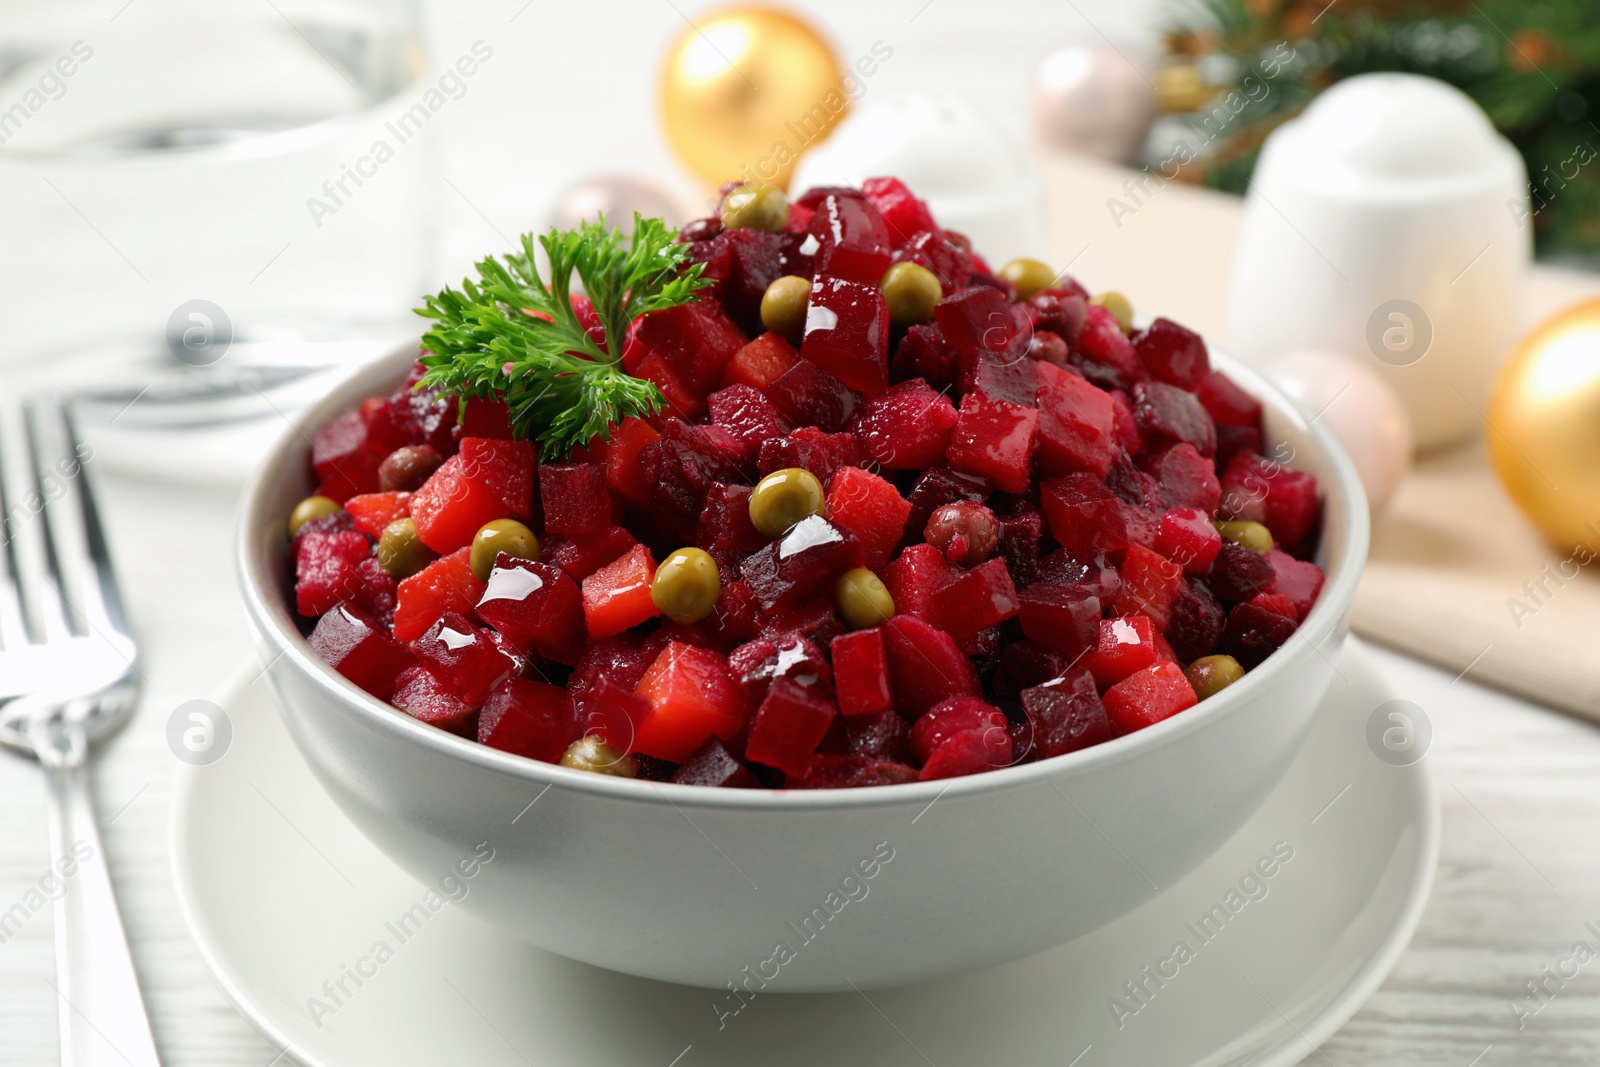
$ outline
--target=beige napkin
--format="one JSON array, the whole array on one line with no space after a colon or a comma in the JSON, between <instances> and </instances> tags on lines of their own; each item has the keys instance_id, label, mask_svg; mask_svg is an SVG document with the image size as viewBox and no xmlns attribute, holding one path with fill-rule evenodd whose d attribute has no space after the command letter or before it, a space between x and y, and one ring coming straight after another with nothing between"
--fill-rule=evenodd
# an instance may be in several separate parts
<instances>
[{"instance_id":1,"label":"beige napkin","mask_svg":"<svg viewBox=\"0 0 1600 1067\"><path fill-rule=\"evenodd\" d=\"M1372 553L1354 605L1353 625L1357 632L1467 676L1588 717L1600 718L1600 565L1574 575L1566 553L1549 546L1510 501L1488 466L1480 442L1419 460L1385 516L1374 524ZM1202 332L1219 348L1228 349L1227 285L1240 209L1236 198L1173 183L1159 186L1133 171L1053 153L1041 158L1052 217L1052 258L1092 290L1117 289L1129 296L1137 313L1165 314ZM1600 294L1600 276L1538 266L1530 275L1523 312L1529 326L1570 303Z\"/></svg>"}]
</instances>

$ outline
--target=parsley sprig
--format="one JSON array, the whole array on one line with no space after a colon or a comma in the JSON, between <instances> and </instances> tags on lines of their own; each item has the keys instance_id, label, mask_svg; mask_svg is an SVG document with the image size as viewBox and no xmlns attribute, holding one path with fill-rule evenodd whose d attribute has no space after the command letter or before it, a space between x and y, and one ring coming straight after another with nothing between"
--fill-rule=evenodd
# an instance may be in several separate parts
<instances>
[{"instance_id":1,"label":"parsley sprig","mask_svg":"<svg viewBox=\"0 0 1600 1067\"><path fill-rule=\"evenodd\" d=\"M653 414L664 402L654 383L626 374L619 362L630 322L640 315L686 303L712 282L701 277L704 264L689 262L689 246L673 243L677 233L661 219L636 215L631 244L602 220L537 238L551 264L548 284L537 267L533 234L521 236L522 251L484 259L476 265L479 277L425 298L417 313L436 322L423 336L425 374L418 385L456 394L463 402L500 397L508 404L513 431L538 443L542 455L559 459L598 436L606 439L610 427L627 417ZM569 294L575 271L598 317L604 337L592 338L573 310Z\"/></svg>"}]
</instances>

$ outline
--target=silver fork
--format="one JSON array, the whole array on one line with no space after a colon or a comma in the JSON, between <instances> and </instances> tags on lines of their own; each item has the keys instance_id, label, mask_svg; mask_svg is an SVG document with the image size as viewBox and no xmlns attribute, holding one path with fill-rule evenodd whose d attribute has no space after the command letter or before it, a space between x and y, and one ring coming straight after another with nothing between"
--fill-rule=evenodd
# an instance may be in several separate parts
<instances>
[{"instance_id":1,"label":"silver fork","mask_svg":"<svg viewBox=\"0 0 1600 1067\"><path fill-rule=\"evenodd\" d=\"M83 470L93 455L76 442L62 407L51 398L9 405L0 397L0 744L35 755L47 780L54 914L61 1063L66 1067L160 1067L92 808L87 759L90 744L124 723L135 706L139 685L135 643L126 624L102 531Z\"/></svg>"}]
</instances>

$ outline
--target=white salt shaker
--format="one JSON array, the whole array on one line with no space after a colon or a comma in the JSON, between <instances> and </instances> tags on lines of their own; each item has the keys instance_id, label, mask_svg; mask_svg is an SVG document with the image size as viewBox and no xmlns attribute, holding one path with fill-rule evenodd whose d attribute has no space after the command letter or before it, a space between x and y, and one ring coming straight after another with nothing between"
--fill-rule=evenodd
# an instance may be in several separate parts
<instances>
[{"instance_id":1,"label":"white salt shaker","mask_svg":"<svg viewBox=\"0 0 1600 1067\"><path fill-rule=\"evenodd\" d=\"M1491 377L1519 334L1522 281L1532 247L1525 164L1471 98L1441 81L1409 74L1367 74L1341 81L1319 96L1301 117L1281 125L1267 140L1256 168L1235 253L1230 306L1235 345L1246 360L1265 360L1299 349L1328 349L1365 362L1392 386L1407 410L1418 448L1454 441L1479 428Z\"/></svg>"}]
</instances>

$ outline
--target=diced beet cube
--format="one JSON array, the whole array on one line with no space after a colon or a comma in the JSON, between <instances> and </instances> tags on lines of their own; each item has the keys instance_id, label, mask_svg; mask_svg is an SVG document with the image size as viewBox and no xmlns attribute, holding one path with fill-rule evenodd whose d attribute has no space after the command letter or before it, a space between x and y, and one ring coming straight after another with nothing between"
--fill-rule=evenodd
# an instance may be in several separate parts
<instances>
[{"instance_id":1,"label":"diced beet cube","mask_svg":"<svg viewBox=\"0 0 1600 1067\"><path fill-rule=\"evenodd\" d=\"M648 547L636 544L629 552L583 579L581 587L582 604L589 638L600 638L615 634L655 617L660 613L653 600L651 586L656 566Z\"/></svg>"},{"instance_id":2,"label":"diced beet cube","mask_svg":"<svg viewBox=\"0 0 1600 1067\"><path fill-rule=\"evenodd\" d=\"M824 516L831 523L854 534L861 543L865 566L874 570L882 568L889 560L904 531L905 523L911 512L911 506L892 484L877 475L858 467L845 467L837 470L828 483Z\"/></svg>"},{"instance_id":3,"label":"diced beet cube","mask_svg":"<svg viewBox=\"0 0 1600 1067\"><path fill-rule=\"evenodd\" d=\"M785 784L788 789L854 788L900 784L917 780L918 773L916 769L901 763L880 760L867 756L820 754L814 756L804 775L789 777Z\"/></svg>"},{"instance_id":4,"label":"diced beet cube","mask_svg":"<svg viewBox=\"0 0 1600 1067\"><path fill-rule=\"evenodd\" d=\"M892 690L898 710L909 718L916 718L941 701L953 695L981 696L981 688L975 666L959 649L950 635L913 616L898 614L881 625L888 660Z\"/></svg>"},{"instance_id":5,"label":"diced beet cube","mask_svg":"<svg viewBox=\"0 0 1600 1067\"><path fill-rule=\"evenodd\" d=\"M933 273L939 281L943 294L953 293L968 287L972 273L972 259L966 251L946 238L943 232L936 227L929 227L903 240L896 236L897 247L893 255L894 260L914 262Z\"/></svg>"},{"instance_id":6,"label":"diced beet cube","mask_svg":"<svg viewBox=\"0 0 1600 1067\"><path fill-rule=\"evenodd\" d=\"M821 590L831 590L835 579L845 571L863 565L862 547L855 535L830 523L820 516L810 516L794 526L783 537L747 558L741 568L741 575L750 585L764 611L774 613L786 611Z\"/></svg>"},{"instance_id":7,"label":"diced beet cube","mask_svg":"<svg viewBox=\"0 0 1600 1067\"><path fill-rule=\"evenodd\" d=\"M1121 503L1093 474L1079 473L1041 483L1041 503L1050 532L1073 558L1086 560L1125 548L1129 542Z\"/></svg>"},{"instance_id":8,"label":"diced beet cube","mask_svg":"<svg viewBox=\"0 0 1600 1067\"><path fill-rule=\"evenodd\" d=\"M1219 423L1217 426L1218 446L1215 462L1218 470L1225 470L1235 455L1243 453L1259 453L1262 447L1261 433L1254 427L1239 427Z\"/></svg>"},{"instance_id":9,"label":"diced beet cube","mask_svg":"<svg viewBox=\"0 0 1600 1067\"><path fill-rule=\"evenodd\" d=\"M1208 576L1208 581L1217 595L1226 601L1245 601L1270 587L1275 577L1274 565L1264 556L1233 542L1226 542L1221 545Z\"/></svg>"},{"instance_id":10,"label":"diced beet cube","mask_svg":"<svg viewBox=\"0 0 1600 1067\"><path fill-rule=\"evenodd\" d=\"M881 290L874 284L862 284L837 277L819 278L811 290L800 351L801 358L815 363L850 388L868 395L880 394L888 385L887 347L889 334L888 308Z\"/></svg>"},{"instance_id":11,"label":"diced beet cube","mask_svg":"<svg viewBox=\"0 0 1600 1067\"><path fill-rule=\"evenodd\" d=\"M1138 469L1129 455L1119 449L1114 456L1112 467L1104 478L1105 485L1118 499L1129 505L1155 510L1158 516L1168 506L1162 494L1159 482L1152 476Z\"/></svg>"},{"instance_id":12,"label":"diced beet cube","mask_svg":"<svg viewBox=\"0 0 1600 1067\"><path fill-rule=\"evenodd\" d=\"M889 229L879 211L857 193L829 194L817 205L808 231L820 245L814 259L814 268L817 274L875 287L891 263L891 245Z\"/></svg>"},{"instance_id":13,"label":"diced beet cube","mask_svg":"<svg viewBox=\"0 0 1600 1067\"><path fill-rule=\"evenodd\" d=\"M728 252L727 276L714 288L714 295L732 319L746 332L760 332L760 303L768 285L784 273L783 251L786 235L747 228L737 228L724 231L712 240L726 244Z\"/></svg>"},{"instance_id":14,"label":"diced beet cube","mask_svg":"<svg viewBox=\"0 0 1600 1067\"><path fill-rule=\"evenodd\" d=\"M1102 608L1099 598L1077 587L1034 583L1019 594L1021 629L1028 638L1058 649L1070 657L1075 657L1098 642Z\"/></svg>"},{"instance_id":15,"label":"diced beet cube","mask_svg":"<svg viewBox=\"0 0 1600 1067\"><path fill-rule=\"evenodd\" d=\"M780 677L773 680L751 723L745 753L747 759L783 770L786 774L803 775L838 711L831 698L817 688L804 686L787 677Z\"/></svg>"},{"instance_id":16,"label":"diced beet cube","mask_svg":"<svg viewBox=\"0 0 1600 1067\"><path fill-rule=\"evenodd\" d=\"M1224 610L1207 584L1203 580L1187 579L1179 589L1173 600L1168 626L1163 635L1180 661L1188 662L1212 653L1222 638L1226 616Z\"/></svg>"},{"instance_id":17,"label":"diced beet cube","mask_svg":"<svg viewBox=\"0 0 1600 1067\"><path fill-rule=\"evenodd\" d=\"M973 635L1017 615L1020 609L1018 594L1003 560L996 558L974 567L954 582L935 599L932 622L959 639Z\"/></svg>"},{"instance_id":18,"label":"diced beet cube","mask_svg":"<svg viewBox=\"0 0 1600 1067\"><path fill-rule=\"evenodd\" d=\"M984 478L945 467L929 467L917 477L908 496L912 510L906 526L915 533L923 531L933 511L944 504L964 501L977 504L983 503L990 494L992 487Z\"/></svg>"},{"instance_id":19,"label":"diced beet cube","mask_svg":"<svg viewBox=\"0 0 1600 1067\"><path fill-rule=\"evenodd\" d=\"M666 646L641 679L636 690L651 702L651 711L639 726L634 750L662 759L681 763L712 735L727 741L743 727L749 709L729 675L727 660L716 652L673 641Z\"/></svg>"},{"instance_id":20,"label":"diced beet cube","mask_svg":"<svg viewBox=\"0 0 1600 1067\"><path fill-rule=\"evenodd\" d=\"M479 717L478 741L491 747L529 758L551 763L559 762L566 749L577 737L577 718L571 695L559 687L523 678L509 678L490 694Z\"/></svg>"},{"instance_id":21,"label":"diced beet cube","mask_svg":"<svg viewBox=\"0 0 1600 1067\"><path fill-rule=\"evenodd\" d=\"M470 549L462 548L431 563L421 571L401 581L398 586L393 631L396 638L402 641L410 641L420 636L447 612L466 614L473 611L484 588L484 583L477 579L470 568Z\"/></svg>"},{"instance_id":22,"label":"diced beet cube","mask_svg":"<svg viewBox=\"0 0 1600 1067\"><path fill-rule=\"evenodd\" d=\"M1200 382L1196 391L1198 399L1219 426L1225 425L1255 429L1259 428L1262 412L1262 404L1220 371L1212 371Z\"/></svg>"},{"instance_id":23,"label":"diced beet cube","mask_svg":"<svg viewBox=\"0 0 1600 1067\"><path fill-rule=\"evenodd\" d=\"M892 386L888 391L865 402L856 416L852 428L868 454L882 466L891 469L921 469L943 462L958 416L955 406L945 394L935 391L920 377Z\"/></svg>"},{"instance_id":24,"label":"diced beet cube","mask_svg":"<svg viewBox=\"0 0 1600 1067\"><path fill-rule=\"evenodd\" d=\"M947 295L935 306L935 319L945 340L953 350L966 359L976 359L981 352L1004 353L1010 349L1017 334L1017 325L1010 312L1005 294L989 286L976 285Z\"/></svg>"},{"instance_id":25,"label":"diced beet cube","mask_svg":"<svg viewBox=\"0 0 1600 1067\"><path fill-rule=\"evenodd\" d=\"M901 245L920 232L934 230L936 225L927 204L915 196L900 179L892 177L874 177L863 180L861 189L867 200L881 215L896 246Z\"/></svg>"},{"instance_id":26,"label":"diced beet cube","mask_svg":"<svg viewBox=\"0 0 1600 1067\"><path fill-rule=\"evenodd\" d=\"M1144 365L1153 378L1193 391L1211 371L1205 342L1200 335L1164 317L1159 317L1133 338L1133 345Z\"/></svg>"},{"instance_id":27,"label":"diced beet cube","mask_svg":"<svg viewBox=\"0 0 1600 1067\"><path fill-rule=\"evenodd\" d=\"M615 561L632 549L638 542L624 527L612 525L598 532L570 537L549 536L541 547L541 559L560 568L575 581L582 581L603 567Z\"/></svg>"},{"instance_id":28,"label":"diced beet cube","mask_svg":"<svg viewBox=\"0 0 1600 1067\"><path fill-rule=\"evenodd\" d=\"M892 377L910 381L921 376L932 387L943 390L955 387L959 366L959 356L946 342L936 322L928 322L912 326L899 341L891 361Z\"/></svg>"},{"instance_id":29,"label":"diced beet cube","mask_svg":"<svg viewBox=\"0 0 1600 1067\"><path fill-rule=\"evenodd\" d=\"M828 595L815 598L786 612L767 616L762 619L757 636L775 640L791 633L798 634L820 646L826 646L833 638L847 629L839 619L832 596Z\"/></svg>"},{"instance_id":30,"label":"diced beet cube","mask_svg":"<svg viewBox=\"0 0 1600 1067\"><path fill-rule=\"evenodd\" d=\"M818 749L824 754L865 756L876 759L910 764L914 759L910 746L910 726L899 714L890 710L855 716L838 716Z\"/></svg>"},{"instance_id":31,"label":"diced beet cube","mask_svg":"<svg viewBox=\"0 0 1600 1067\"><path fill-rule=\"evenodd\" d=\"M391 491L356 495L345 501L344 506L352 518L355 529L374 538L379 538L389 524L409 514L409 492Z\"/></svg>"},{"instance_id":32,"label":"diced beet cube","mask_svg":"<svg viewBox=\"0 0 1600 1067\"><path fill-rule=\"evenodd\" d=\"M776 379L799 362L798 354L788 341L775 333L767 332L745 345L725 366L722 378L722 386L747 385L764 393Z\"/></svg>"},{"instance_id":33,"label":"diced beet cube","mask_svg":"<svg viewBox=\"0 0 1600 1067\"><path fill-rule=\"evenodd\" d=\"M752 459L766 440L782 436L791 428L787 420L763 394L749 385L733 385L714 392L707 399L712 421L727 430L744 445Z\"/></svg>"},{"instance_id":34,"label":"diced beet cube","mask_svg":"<svg viewBox=\"0 0 1600 1067\"><path fill-rule=\"evenodd\" d=\"M1038 387L1037 362L1009 350L1004 353L980 352L975 358L962 360L961 388L963 393L977 393L989 399L1003 401L1027 407L1035 406Z\"/></svg>"},{"instance_id":35,"label":"diced beet cube","mask_svg":"<svg viewBox=\"0 0 1600 1067\"><path fill-rule=\"evenodd\" d=\"M1038 450L1039 469L1043 475L1060 475L1083 470L1103 478L1110 469L1116 446L1114 439L1114 403L1110 395L1077 375L1049 364L1037 364Z\"/></svg>"},{"instance_id":36,"label":"diced beet cube","mask_svg":"<svg viewBox=\"0 0 1600 1067\"><path fill-rule=\"evenodd\" d=\"M1147 443L1187 441L1204 456L1214 456L1216 448L1215 424L1194 395L1176 386L1156 381L1135 383L1132 392L1135 419L1140 431Z\"/></svg>"},{"instance_id":37,"label":"diced beet cube","mask_svg":"<svg viewBox=\"0 0 1600 1067\"><path fill-rule=\"evenodd\" d=\"M605 529L611 525L612 510L605 468L595 463L540 464L538 478L546 531L553 534L570 536L594 533Z\"/></svg>"},{"instance_id":38,"label":"diced beet cube","mask_svg":"<svg viewBox=\"0 0 1600 1067\"><path fill-rule=\"evenodd\" d=\"M1300 619L1299 614L1292 599L1283 594L1267 592L1261 592L1254 597L1247 603L1273 612L1298 623Z\"/></svg>"},{"instance_id":39,"label":"diced beet cube","mask_svg":"<svg viewBox=\"0 0 1600 1067\"><path fill-rule=\"evenodd\" d=\"M1284 552L1274 549L1266 554L1266 559L1273 566L1274 578L1267 592L1286 595L1294 605L1299 619L1303 620L1314 605L1324 583L1324 572L1316 564L1296 559Z\"/></svg>"},{"instance_id":40,"label":"diced beet cube","mask_svg":"<svg viewBox=\"0 0 1600 1067\"><path fill-rule=\"evenodd\" d=\"M466 701L449 686L423 666L406 668L396 679L391 704L423 722L455 732L466 728L482 701L475 704Z\"/></svg>"},{"instance_id":41,"label":"diced beet cube","mask_svg":"<svg viewBox=\"0 0 1600 1067\"><path fill-rule=\"evenodd\" d=\"M880 577L894 602L897 614L907 614L926 619L932 615L934 602L962 575L960 568L951 562L934 546L926 543L917 543L909 546L881 570Z\"/></svg>"},{"instance_id":42,"label":"diced beet cube","mask_svg":"<svg viewBox=\"0 0 1600 1067\"><path fill-rule=\"evenodd\" d=\"M1033 748L1040 758L1051 758L1111 740L1115 734L1099 695L1092 675L1087 669L1079 669L1063 676L1055 677L1022 691L1020 701L1032 733Z\"/></svg>"},{"instance_id":43,"label":"diced beet cube","mask_svg":"<svg viewBox=\"0 0 1600 1067\"><path fill-rule=\"evenodd\" d=\"M1019 493L1028 488L1040 413L1034 408L986 398L978 394L969 394L963 398L948 450L949 463L956 469L985 477L1005 491Z\"/></svg>"},{"instance_id":44,"label":"diced beet cube","mask_svg":"<svg viewBox=\"0 0 1600 1067\"><path fill-rule=\"evenodd\" d=\"M509 440L514 438L510 423L509 407L502 401L483 398L475 398L466 402L462 408L460 427L463 437L476 437Z\"/></svg>"},{"instance_id":45,"label":"diced beet cube","mask_svg":"<svg viewBox=\"0 0 1600 1067\"><path fill-rule=\"evenodd\" d=\"M442 617L422 636L413 643L413 650L424 667L452 692L474 708L482 705L490 690L513 669L514 663L494 645L487 632L479 629L463 615L452 613Z\"/></svg>"},{"instance_id":46,"label":"diced beet cube","mask_svg":"<svg viewBox=\"0 0 1600 1067\"><path fill-rule=\"evenodd\" d=\"M387 697L393 690L397 676L416 661L410 649L395 639L380 622L367 619L344 607L337 607L322 616L308 639L309 646L323 661L366 692L381 698Z\"/></svg>"},{"instance_id":47,"label":"diced beet cube","mask_svg":"<svg viewBox=\"0 0 1600 1067\"><path fill-rule=\"evenodd\" d=\"M851 433L828 433L811 426L803 426L784 437L767 441L761 447L758 460L758 470L763 477L777 470L798 467L808 470L826 485L835 472L843 467L860 465L865 459L859 440Z\"/></svg>"},{"instance_id":48,"label":"diced beet cube","mask_svg":"<svg viewBox=\"0 0 1600 1067\"><path fill-rule=\"evenodd\" d=\"M301 538L296 555L296 609L302 616L311 617L322 615L357 593L363 585L358 565L371 554L371 546L367 536L355 530L337 530L325 533L313 533Z\"/></svg>"},{"instance_id":49,"label":"diced beet cube","mask_svg":"<svg viewBox=\"0 0 1600 1067\"><path fill-rule=\"evenodd\" d=\"M755 595L749 584L741 579L724 581L721 594L712 613L701 625L708 625L723 647L729 647L754 638L760 629L760 609Z\"/></svg>"},{"instance_id":50,"label":"diced beet cube","mask_svg":"<svg viewBox=\"0 0 1600 1067\"><path fill-rule=\"evenodd\" d=\"M1320 511L1316 481L1312 474L1292 469L1253 453L1240 453L1231 459L1221 478L1222 494L1221 512L1227 518L1262 522L1280 545L1294 546L1300 544L1316 526Z\"/></svg>"},{"instance_id":51,"label":"diced beet cube","mask_svg":"<svg viewBox=\"0 0 1600 1067\"><path fill-rule=\"evenodd\" d=\"M638 727L650 711L649 701L634 691L631 686L602 676L594 685L586 689L581 699L574 693L574 699L578 708L582 734L599 736L619 752L629 754L632 750Z\"/></svg>"},{"instance_id":52,"label":"diced beet cube","mask_svg":"<svg viewBox=\"0 0 1600 1067\"><path fill-rule=\"evenodd\" d=\"M312 466L320 484L319 492L341 503L355 495L379 490L378 467L390 450L369 444L367 425L360 411L350 411L333 420L317 432L313 441Z\"/></svg>"},{"instance_id":53,"label":"diced beet cube","mask_svg":"<svg viewBox=\"0 0 1600 1067\"><path fill-rule=\"evenodd\" d=\"M993 729L960 733L949 738L933 749L919 773L919 780L928 781L968 775L1007 766L1013 758L1013 741L1008 730Z\"/></svg>"},{"instance_id":54,"label":"diced beet cube","mask_svg":"<svg viewBox=\"0 0 1600 1067\"><path fill-rule=\"evenodd\" d=\"M1145 728L1197 704L1196 694L1179 666L1170 662L1160 662L1132 674L1112 686L1103 696L1103 704L1108 717L1120 733L1125 734Z\"/></svg>"},{"instance_id":55,"label":"diced beet cube","mask_svg":"<svg viewBox=\"0 0 1600 1067\"><path fill-rule=\"evenodd\" d=\"M848 386L813 361L802 359L772 382L767 391L768 398L796 424L815 426L827 432L836 432L844 428L857 409L858 399Z\"/></svg>"},{"instance_id":56,"label":"diced beet cube","mask_svg":"<svg viewBox=\"0 0 1600 1067\"><path fill-rule=\"evenodd\" d=\"M578 585L558 568L542 563L512 558L502 553L496 562L476 606L477 615L516 643L563 664L574 665L583 651L586 632L582 596Z\"/></svg>"},{"instance_id":57,"label":"diced beet cube","mask_svg":"<svg viewBox=\"0 0 1600 1067\"><path fill-rule=\"evenodd\" d=\"M1041 558L1037 566L1035 581L1076 586L1100 599L1103 604L1108 603L1120 588L1121 578L1117 570L1102 558L1093 558L1087 561L1074 558L1063 549Z\"/></svg>"},{"instance_id":58,"label":"diced beet cube","mask_svg":"<svg viewBox=\"0 0 1600 1067\"><path fill-rule=\"evenodd\" d=\"M1058 287L1051 287L1038 291L1029 297L1027 303L1037 314L1036 329L1054 333L1068 343L1076 343L1087 323L1088 313L1087 298L1085 294Z\"/></svg>"},{"instance_id":59,"label":"diced beet cube","mask_svg":"<svg viewBox=\"0 0 1600 1067\"><path fill-rule=\"evenodd\" d=\"M392 625L397 596L397 584L373 555L369 556L356 564L354 587L344 602L356 611L387 625Z\"/></svg>"},{"instance_id":60,"label":"diced beet cube","mask_svg":"<svg viewBox=\"0 0 1600 1067\"><path fill-rule=\"evenodd\" d=\"M707 491L695 538L695 544L706 551L723 550L748 553L763 547L769 539L754 527L749 517L749 500L753 490L750 486L716 483Z\"/></svg>"},{"instance_id":61,"label":"diced beet cube","mask_svg":"<svg viewBox=\"0 0 1600 1067\"><path fill-rule=\"evenodd\" d=\"M1118 446L1131 455L1139 454L1144 448L1144 438L1138 426L1132 401L1128 394L1119 388L1109 392L1113 402L1113 435Z\"/></svg>"},{"instance_id":62,"label":"diced beet cube","mask_svg":"<svg viewBox=\"0 0 1600 1067\"><path fill-rule=\"evenodd\" d=\"M1212 463L1187 442L1180 442L1145 460L1149 473L1156 479L1164 507L1195 507L1210 515L1215 514L1221 499L1221 486Z\"/></svg>"},{"instance_id":63,"label":"diced beet cube","mask_svg":"<svg viewBox=\"0 0 1600 1067\"><path fill-rule=\"evenodd\" d=\"M1153 620L1158 631L1165 631L1169 622L1173 600L1183 582L1183 569L1158 553L1136 544L1127 549L1121 572L1122 580L1119 591L1112 601L1112 610L1119 615L1146 615Z\"/></svg>"},{"instance_id":64,"label":"diced beet cube","mask_svg":"<svg viewBox=\"0 0 1600 1067\"><path fill-rule=\"evenodd\" d=\"M833 638L830 646L839 709L844 716L862 716L891 711L894 706L889 677L887 655L882 633L875 628L850 632Z\"/></svg>"},{"instance_id":65,"label":"diced beet cube","mask_svg":"<svg viewBox=\"0 0 1600 1067\"><path fill-rule=\"evenodd\" d=\"M1172 507L1162 516L1157 544L1160 553L1192 575L1203 575L1208 572L1222 544L1222 539L1206 512L1194 507Z\"/></svg>"},{"instance_id":66,"label":"diced beet cube","mask_svg":"<svg viewBox=\"0 0 1600 1067\"><path fill-rule=\"evenodd\" d=\"M1103 688L1155 663L1159 658L1156 642L1159 636L1153 621L1142 614L1101 620L1097 646L1084 656L1082 663L1093 675L1098 685Z\"/></svg>"},{"instance_id":67,"label":"diced beet cube","mask_svg":"<svg viewBox=\"0 0 1600 1067\"><path fill-rule=\"evenodd\" d=\"M1002 711L978 698L958 695L942 701L931 708L912 725L910 733L910 747L918 760L927 760L933 751L952 738L967 733L1006 735L1009 739L1007 718ZM1004 760L995 765L1004 765Z\"/></svg>"},{"instance_id":68,"label":"diced beet cube","mask_svg":"<svg viewBox=\"0 0 1600 1067\"><path fill-rule=\"evenodd\" d=\"M1234 605L1229 612L1220 650L1234 657L1248 669L1258 665L1287 641L1299 627L1296 620L1252 601Z\"/></svg>"},{"instance_id":69,"label":"diced beet cube","mask_svg":"<svg viewBox=\"0 0 1600 1067\"><path fill-rule=\"evenodd\" d=\"M1098 305L1090 305L1086 310L1086 321L1072 349L1073 362L1082 368L1088 379L1103 388L1129 389L1135 383L1145 379L1148 375L1134 348L1110 311Z\"/></svg>"},{"instance_id":70,"label":"diced beet cube","mask_svg":"<svg viewBox=\"0 0 1600 1067\"><path fill-rule=\"evenodd\" d=\"M729 673L747 703L751 706L759 705L766 696L771 683L778 678L786 678L805 688L815 688L830 695L833 690L833 672L818 647L799 633L791 631L771 638L758 638L735 649L728 657Z\"/></svg>"},{"instance_id":71,"label":"diced beet cube","mask_svg":"<svg viewBox=\"0 0 1600 1067\"><path fill-rule=\"evenodd\" d=\"M673 772L670 781L679 784L726 788L762 789L762 784L727 748L719 739L712 737L707 740Z\"/></svg>"},{"instance_id":72,"label":"diced beet cube","mask_svg":"<svg viewBox=\"0 0 1600 1067\"><path fill-rule=\"evenodd\" d=\"M1022 691L1067 673L1074 664L1075 656L1069 656L1058 649L1024 638L1007 644L1002 650L999 665L993 680L993 694L998 699L1017 701Z\"/></svg>"},{"instance_id":73,"label":"diced beet cube","mask_svg":"<svg viewBox=\"0 0 1600 1067\"><path fill-rule=\"evenodd\" d=\"M640 465L652 485L652 515L662 537L682 543L692 539L707 491L716 483L736 483L746 480L746 464L743 446L721 427L693 425L670 417L663 425L660 440L644 447L639 454Z\"/></svg>"},{"instance_id":74,"label":"diced beet cube","mask_svg":"<svg viewBox=\"0 0 1600 1067\"><path fill-rule=\"evenodd\" d=\"M663 414L684 419L699 418L706 410L703 395L684 381L662 356L641 346L641 350L647 353L633 372L635 376L651 382L656 385L664 401Z\"/></svg>"},{"instance_id":75,"label":"diced beet cube","mask_svg":"<svg viewBox=\"0 0 1600 1067\"><path fill-rule=\"evenodd\" d=\"M608 680L632 691L660 650L647 650L643 639L635 634L624 632L613 636L590 641L568 679L568 687L581 709L588 712L588 694L603 680Z\"/></svg>"},{"instance_id":76,"label":"diced beet cube","mask_svg":"<svg viewBox=\"0 0 1600 1067\"><path fill-rule=\"evenodd\" d=\"M1031 503L1022 502L1012 513L999 516L1000 532L996 550L1019 587L1030 583L1033 579L1039 554L1039 545L1043 532L1043 516Z\"/></svg>"},{"instance_id":77,"label":"diced beet cube","mask_svg":"<svg viewBox=\"0 0 1600 1067\"><path fill-rule=\"evenodd\" d=\"M612 429L607 456L607 481L610 488L625 500L639 507L649 506L654 487L644 477L639 461L639 453L647 445L660 439L660 433L644 419L629 417Z\"/></svg>"},{"instance_id":78,"label":"diced beet cube","mask_svg":"<svg viewBox=\"0 0 1600 1067\"><path fill-rule=\"evenodd\" d=\"M646 314L637 327L637 341L662 360L690 390L702 397L717 384L725 366L747 342L747 338L716 301L699 300Z\"/></svg>"}]
</instances>

